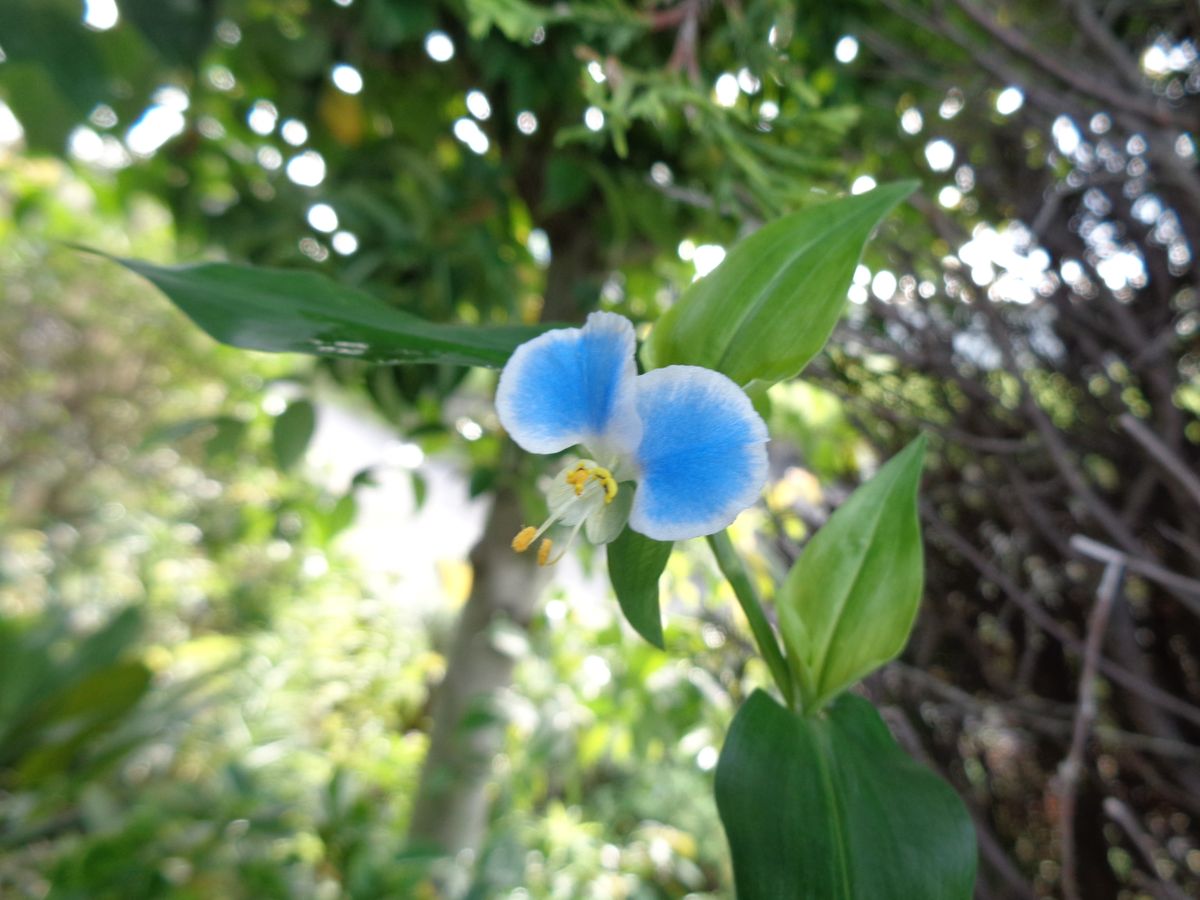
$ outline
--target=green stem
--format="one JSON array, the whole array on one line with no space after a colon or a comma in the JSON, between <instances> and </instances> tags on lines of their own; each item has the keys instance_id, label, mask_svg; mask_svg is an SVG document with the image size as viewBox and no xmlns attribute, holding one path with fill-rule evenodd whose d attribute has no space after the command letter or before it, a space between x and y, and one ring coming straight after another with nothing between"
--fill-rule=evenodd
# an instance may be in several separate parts
<instances>
[{"instance_id":1,"label":"green stem","mask_svg":"<svg viewBox=\"0 0 1200 900\"><path fill-rule=\"evenodd\" d=\"M793 685L789 669L773 630L766 617L754 586L740 556L734 548L726 530L707 537L721 572L728 581L749 623L756 642L788 707L793 706Z\"/></svg>"}]
</instances>

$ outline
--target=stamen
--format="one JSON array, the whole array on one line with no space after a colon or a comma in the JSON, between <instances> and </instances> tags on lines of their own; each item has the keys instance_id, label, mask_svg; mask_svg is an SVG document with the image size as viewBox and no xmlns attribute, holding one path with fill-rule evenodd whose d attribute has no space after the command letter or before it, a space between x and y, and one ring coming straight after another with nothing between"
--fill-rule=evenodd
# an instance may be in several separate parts
<instances>
[{"instance_id":1,"label":"stamen","mask_svg":"<svg viewBox=\"0 0 1200 900\"><path fill-rule=\"evenodd\" d=\"M563 558L573 545L584 523L580 520L573 528L566 542L562 548L554 558L544 562L542 560L543 550L548 558L549 552L548 541L543 541L543 546L539 548L539 563L542 565L555 565Z\"/></svg>"},{"instance_id":2,"label":"stamen","mask_svg":"<svg viewBox=\"0 0 1200 900\"><path fill-rule=\"evenodd\" d=\"M588 480L589 474L589 469L585 463L580 462L572 469L568 470L565 476L566 482L574 487L576 496L581 496Z\"/></svg>"},{"instance_id":3,"label":"stamen","mask_svg":"<svg viewBox=\"0 0 1200 900\"><path fill-rule=\"evenodd\" d=\"M602 494L605 505L611 503L619 491L618 484L610 469L594 464L590 461L580 461L560 474L563 480L574 490L565 497L551 498L551 516L537 528L530 526L523 527L512 540L512 549L518 553L526 551L549 529L580 504L585 504L585 511L577 520L566 543L551 560L550 556L554 545L550 539L543 540L538 550L537 557L540 565L552 565L558 562L571 546L586 520L595 515L598 510L597 502Z\"/></svg>"},{"instance_id":4,"label":"stamen","mask_svg":"<svg viewBox=\"0 0 1200 900\"><path fill-rule=\"evenodd\" d=\"M513 550L519 553L526 551L535 539L537 535L537 529L532 526L526 526L519 531L517 535L513 538L511 546Z\"/></svg>"},{"instance_id":5,"label":"stamen","mask_svg":"<svg viewBox=\"0 0 1200 900\"><path fill-rule=\"evenodd\" d=\"M605 503L607 504L612 502L618 492L618 485L610 470L601 466L597 466L592 469L591 473L592 477L599 481L605 492Z\"/></svg>"}]
</instances>

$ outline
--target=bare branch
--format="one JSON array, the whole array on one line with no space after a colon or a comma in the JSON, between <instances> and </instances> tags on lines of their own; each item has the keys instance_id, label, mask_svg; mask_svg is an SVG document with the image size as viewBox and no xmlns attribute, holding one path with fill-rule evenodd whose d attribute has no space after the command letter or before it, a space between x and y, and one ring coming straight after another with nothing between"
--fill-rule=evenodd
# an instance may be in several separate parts
<instances>
[{"instance_id":1,"label":"bare branch","mask_svg":"<svg viewBox=\"0 0 1200 900\"><path fill-rule=\"evenodd\" d=\"M1097 601L1089 617L1077 708L1069 753L1060 766L1058 775L1060 800L1060 829L1062 874L1061 883L1065 900L1081 900L1076 866L1074 822L1078 789L1083 769L1086 746L1097 711L1096 686L1101 650L1111 610L1117 598L1124 569L1120 560L1113 560L1106 565L1097 594Z\"/></svg>"}]
</instances>

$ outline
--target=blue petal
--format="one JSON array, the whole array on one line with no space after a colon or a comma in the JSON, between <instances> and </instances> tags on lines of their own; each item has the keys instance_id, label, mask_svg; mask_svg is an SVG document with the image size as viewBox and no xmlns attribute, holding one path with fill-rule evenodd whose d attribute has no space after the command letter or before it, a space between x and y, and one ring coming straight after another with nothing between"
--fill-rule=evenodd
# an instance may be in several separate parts
<instances>
[{"instance_id":1,"label":"blue petal","mask_svg":"<svg viewBox=\"0 0 1200 900\"><path fill-rule=\"evenodd\" d=\"M519 446L532 453L553 453L581 443L587 445L602 464L611 464L610 454L630 453L638 445L643 429L635 405L636 365L634 359L635 338L632 324L624 316L598 311L589 316L583 328L554 330L518 346L502 372L497 389L496 406L500 421Z\"/></svg>"},{"instance_id":2,"label":"blue petal","mask_svg":"<svg viewBox=\"0 0 1200 900\"><path fill-rule=\"evenodd\" d=\"M711 370L692 366L671 366L648 373L637 378L637 408L645 429L636 457L640 475L630 519L632 529L657 540L680 540L714 533L728 526L741 511L757 500L767 477L766 427L743 391L729 378Z\"/></svg>"}]
</instances>

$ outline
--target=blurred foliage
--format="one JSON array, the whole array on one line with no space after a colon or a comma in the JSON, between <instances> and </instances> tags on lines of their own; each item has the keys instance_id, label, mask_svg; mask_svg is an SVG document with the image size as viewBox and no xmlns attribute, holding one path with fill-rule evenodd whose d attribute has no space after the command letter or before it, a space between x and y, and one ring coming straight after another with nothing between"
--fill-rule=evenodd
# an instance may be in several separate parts
<instances>
[{"instance_id":1,"label":"blurred foliage","mask_svg":"<svg viewBox=\"0 0 1200 900\"><path fill-rule=\"evenodd\" d=\"M428 692L445 665L433 646L451 610L426 611L377 595L334 539L352 518L353 493L339 494L314 484L300 463L311 424L307 400L279 400L314 375L291 359L235 353L210 342L127 273L46 243L47 231L102 245L128 241L138 253L160 254L169 238L168 217L146 200L127 232L122 212L100 209L105 191L52 164L9 158L0 189L13 228L0 250L5 344L0 539L0 668L21 675L0 681L0 893L22 896L105 897L415 896L436 859L404 845L408 806L425 747ZM663 654L622 626L615 606L578 608L558 592L528 635L508 635L522 661L506 713L513 720L499 768L511 771L497 800L475 891L486 897L522 886L537 896L670 896L720 890L730 876L709 782L718 744L742 686L748 648L738 648L716 572L676 555ZM748 685L761 684L766 674L751 666Z\"/></svg>"},{"instance_id":2,"label":"blurred foliage","mask_svg":"<svg viewBox=\"0 0 1200 900\"><path fill-rule=\"evenodd\" d=\"M1193 252L1200 243L1200 192L1195 177L1196 14L1193 4L978 2L717 3L326 0L119 1L115 28L82 28L75 1L8 0L0 5L0 97L24 126L24 151L0 150L0 612L15 655L64 662L38 683L63 711L111 666L153 674L146 692L7 752L0 792L0 894L82 896L415 896L435 861L400 850L449 623L408 585L377 593L336 541L377 472L321 488L296 458L304 409L333 381L482 495L506 481L487 374L449 366L400 368L237 354L212 346L132 277L47 242L61 239L168 263L205 257L312 269L432 321L499 324L578 318L598 304L649 323L683 291L705 255L766 220L841 191L857 177L922 178L925 188L882 227L860 267L840 335L810 373L820 387L788 381L769 391L774 484L734 532L765 592L856 478L922 426L930 432L928 606L905 658L869 687L897 734L931 757L970 800L985 838L981 888L999 897L1054 894L1060 887L1057 769L1066 752L1096 567L1064 547L1071 533L1090 533L1198 578L1196 509L1115 423L1130 412L1194 469L1200 434ZM767 680L706 557L676 552L666 570L665 656L614 624L613 612L552 596L527 635L502 635L521 659L477 894L562 897L726 895L731 879L709 791L717 744L737 703ZM1092 894L1146 897L1196 880L1196 622L1170 592L1132 575L1104 657L1106 678L1076 826ZM92 641L132 605L141 610L142 634L90 663ZM22 784L18 772L42 747L70 776ZM1101 802L1120 800L1157 845L1149 858ZM432 465L411 471L416 508L437 488ZM453 58L435 63L424 45L435 30L453 45ZM460 600L470 579L455 559L444 593ZM357 94L335 87L339 63L362 76ZM1105 7L1100 40L1084 24L1092 7ZM718 102L718 78L740 87L731 105ZM930 145L942 140L953 154L934 168ZM833 49L850 34L855 53L838 63ZM1014 89L1018 106L1001 113L996 101Z\"/></svg>"}]
</instances>

